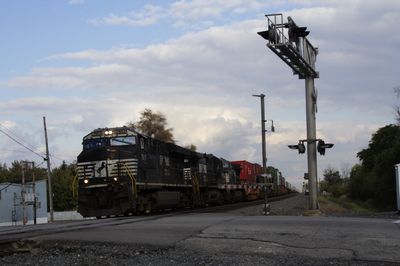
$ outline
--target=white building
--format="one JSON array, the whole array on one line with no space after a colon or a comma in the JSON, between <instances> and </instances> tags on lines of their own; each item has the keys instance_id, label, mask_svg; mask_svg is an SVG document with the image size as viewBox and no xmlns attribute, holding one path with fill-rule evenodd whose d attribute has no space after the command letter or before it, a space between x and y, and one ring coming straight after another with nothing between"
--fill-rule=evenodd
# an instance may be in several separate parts
<instances>
[{"instance_id":1,"label":"white building","mask_svg":"<svg viewBox=\"0 0 400 266\"><path fill-rule=\"evenodd\" d=\"M30 182L25 185L25 193L21 184L9 183L0 183L0 226L18 225L27 224L34 224L35 211L34 198L36 197L36 223L48 223L47 210L47 195L46 180L39 180L35 182L35 188L33 188L33 183ZM35 197L34 196L33 189L35 189Z\"/></svg>"}]
</instances>

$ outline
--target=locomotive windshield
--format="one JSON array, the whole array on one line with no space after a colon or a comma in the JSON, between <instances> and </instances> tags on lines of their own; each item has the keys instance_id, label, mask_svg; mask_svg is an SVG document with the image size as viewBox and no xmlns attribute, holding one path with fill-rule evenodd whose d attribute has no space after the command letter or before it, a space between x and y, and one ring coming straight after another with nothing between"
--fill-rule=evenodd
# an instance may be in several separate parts
<instances>
[{"instance_id":1,"label":"locomotive windshield","mask_svg":"<svg viewBox=\"0 0 400 266\"><path fill-rule=\"evenodd\" d=\"M83 148L84 150L102 147L115 146L134 145L136 144L136 140L135 136L118 136L120 137L106 138L87 139L83 141Z\"/></svg>"}]
</instances>

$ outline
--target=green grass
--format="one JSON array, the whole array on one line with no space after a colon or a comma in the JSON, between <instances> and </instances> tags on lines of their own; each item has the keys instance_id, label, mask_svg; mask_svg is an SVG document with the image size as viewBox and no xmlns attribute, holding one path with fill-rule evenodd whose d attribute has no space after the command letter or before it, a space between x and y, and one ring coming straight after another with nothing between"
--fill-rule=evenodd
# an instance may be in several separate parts
<instances>
[{"instance_id":1,"label":"green grass","mask_svg":"<svg viewBox=\"0 0 400 266\"><path fill-rule=\"evenodd\" d=\"M352 212L358 214L371 214L377 211L377 210L372 207L366 202L355 201L345 197L338 198L330 196L321 196L317 199L319 199L320 203L325 203L332 202L336 204L350 212Z\"/></svg>"}]
</instances>

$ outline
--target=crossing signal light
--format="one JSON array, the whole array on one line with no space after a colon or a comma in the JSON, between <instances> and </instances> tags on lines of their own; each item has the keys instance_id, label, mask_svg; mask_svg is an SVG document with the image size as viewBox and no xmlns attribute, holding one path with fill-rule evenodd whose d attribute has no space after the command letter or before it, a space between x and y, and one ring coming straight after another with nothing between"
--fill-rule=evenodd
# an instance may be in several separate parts
<instances>
[{"instance_id":1,"label":"crossing signal light","mask_svg":"<svg viewBox=\"0 0 400 266\"><path fill-rule=\"evenodd\" d=\"M305 151L306 149L304 144L303 143L299 143L298 146L299 154L301 154L305 153Z\"/></svg>"},{"instance_id":2,"label":"crossing signal light","mask_svg":"<svg viewBox=\"0 0 400 266\"><path fill-rule=\"evenodd\" d=\"M304 143L302 142L300 142L296 145L289 145L287 146L291 149L297 149L299 154L301 154L305 153L306 148L305 147Z\"/></svg>"},{"instance_id":3,"label":"crossing signal light","mask_svg":"<svg viewBox=\"0 0 400 266\"><path fill-rule=\"evenodd\" d=\"M326 143L322 140L319 140L318 143L317 150L321 155L325 155L325 151L327 148L331 148L335 145L330 143Z\"/></svg>"}]
</instances>

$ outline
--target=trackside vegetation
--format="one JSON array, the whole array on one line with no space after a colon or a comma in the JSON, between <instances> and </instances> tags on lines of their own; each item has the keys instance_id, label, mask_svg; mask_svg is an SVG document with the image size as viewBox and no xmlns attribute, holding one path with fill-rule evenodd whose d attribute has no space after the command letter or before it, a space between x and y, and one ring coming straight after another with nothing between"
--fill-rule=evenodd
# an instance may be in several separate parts
<instances>
[{"instance_id":1,"label":"trackside vegetation","mask_svg":"<svg viewBox=\"0 0 400 266\"><path fill-rule=\"evenodd\" d=\"M339 171L332 168L325 169L323 176L323 180L320 184L320 190L326 192L334 198L337 203L342 204L351 204L342 199L346 197L354 201L354 206L347 206L353 209L360 208L375 209L379 211L386 211L395 210L396 206L395 172L394 165L400 163L400 127L397 125L388 125L379 129L372 136L367 148L364 149L357 153L357 157L360 159L360 163L353 166L349 174L341 174Z\"/></svg>"}]
</instances>

